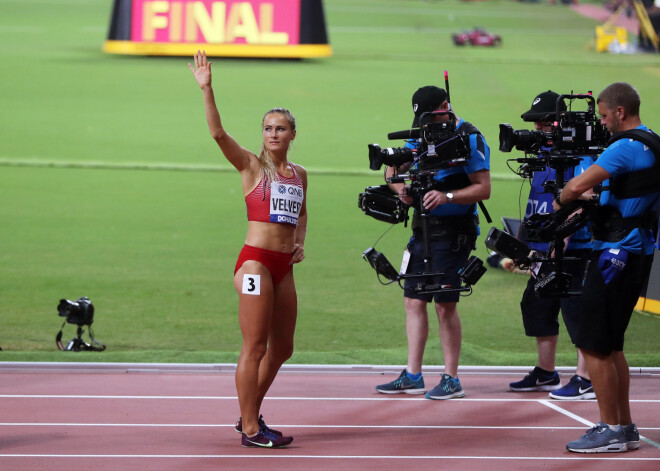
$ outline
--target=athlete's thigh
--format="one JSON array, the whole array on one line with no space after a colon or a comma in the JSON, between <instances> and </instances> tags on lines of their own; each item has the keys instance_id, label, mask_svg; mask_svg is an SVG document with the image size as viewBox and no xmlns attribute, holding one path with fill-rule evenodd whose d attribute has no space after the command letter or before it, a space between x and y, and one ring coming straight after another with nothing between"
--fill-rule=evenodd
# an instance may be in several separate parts
<instances>
[{"instance_id":1,"label":"athlete's thigh","mask_svg":"<svg viewBox=\"0 0 660 471\"><path fill-rule=\"evenodd\" d=\"M236 273L234 277L234 285L239 297L239 324L244 338L263 341L267 339L273 311L273 302L274 298L272 280L269 272L264 265L257 261L247 260Z\"/></svg>"},{"instance_id":2,"label":"athlete's thigh","mask_svg":"<svg viewBox=\"0 0 660 471\"><path fill-rule=\"evenodd\" d=\"M271 337L280 337L286 339L292 339L294 334L297 317L297 295L292 270L284 278L274 289L273 314L271 329Z\"/></svg>"}]
</instances>

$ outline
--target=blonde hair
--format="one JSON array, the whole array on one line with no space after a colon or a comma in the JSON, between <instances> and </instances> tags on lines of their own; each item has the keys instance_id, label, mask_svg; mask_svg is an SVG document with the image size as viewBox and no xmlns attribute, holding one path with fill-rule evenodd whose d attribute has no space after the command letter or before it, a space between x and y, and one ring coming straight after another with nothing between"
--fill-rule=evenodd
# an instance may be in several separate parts
<instances>
[{"instance_id":1,"label":"blonde hair","mask_svg":"<svg viewBox=\"0 0 660 471\"><path fill-rule=\"evenodd\" d=\"M271 156L263 142L258 157L262 170L266 177L267 181L276 181L279 179L278 174ZM289 123L292 131L296 131L296 121L294 116L288 109L282 108L274 108L267 111L262 118L262 130L265 119L269 114L278 113L284 115Z\"/></svg>"}]
</instances>

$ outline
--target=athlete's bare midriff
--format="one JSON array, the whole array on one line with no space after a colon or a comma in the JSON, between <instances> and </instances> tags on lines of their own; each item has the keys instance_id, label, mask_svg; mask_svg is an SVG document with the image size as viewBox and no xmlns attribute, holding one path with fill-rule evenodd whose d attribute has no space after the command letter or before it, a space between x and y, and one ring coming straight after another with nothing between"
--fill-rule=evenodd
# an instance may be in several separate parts
<instances>
[{"instance_id":1,"label":"athlete's bare midriff","mask_svg":"<svg viewBox=\"0 0 660 471\"><path fill-rule=\"evenodd\" d=\"M293 249L294 239L294 235L296 227L288 224L271 223L255 221L249 221L246 239L246 244L255 247L278 252L290 253Z\"/></svg>"}]
</instances>

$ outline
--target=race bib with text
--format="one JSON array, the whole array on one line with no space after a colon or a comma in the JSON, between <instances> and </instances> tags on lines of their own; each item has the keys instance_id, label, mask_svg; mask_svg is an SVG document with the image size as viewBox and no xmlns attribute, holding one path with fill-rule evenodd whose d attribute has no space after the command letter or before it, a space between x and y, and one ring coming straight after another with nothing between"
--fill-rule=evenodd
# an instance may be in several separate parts
<instances>
[{"instance_id":1,"label":"race bib with text","mask_svg":"<svg viewBox=\"0 0 660 471\"><path fill-rule=\"evenodd\" d=\"M271 182L271 189L270 214L270 222L275 223L284 223L293 225L297 225L298 217L300 213L304 196L302 187L294 185L277 182Z\"/></svg>"}]
</instances>

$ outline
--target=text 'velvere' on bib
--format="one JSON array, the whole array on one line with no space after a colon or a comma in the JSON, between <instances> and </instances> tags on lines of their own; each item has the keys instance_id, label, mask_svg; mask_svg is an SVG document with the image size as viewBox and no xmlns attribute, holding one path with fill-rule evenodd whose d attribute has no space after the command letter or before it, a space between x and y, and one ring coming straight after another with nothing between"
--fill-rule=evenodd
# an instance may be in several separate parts
<instances>
[{"instance_id":1,"label":"text 'velvere' on bib","mask_svg":"<svg viewBox=\"0 0 660 471\"><path fill-rule=\"evenodd\" d=\"M293 225L297 225L298 217L301 210L304 194L302 187L294 185L277 182L271 182L270 222L275 223L284 223Z\"/></svg>"}]
</instances>

